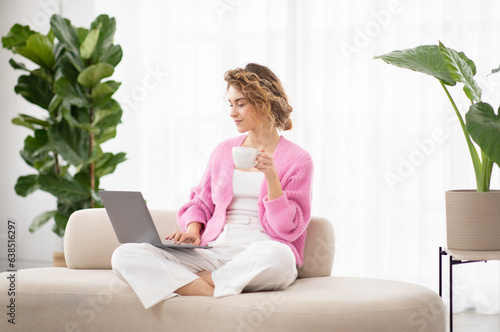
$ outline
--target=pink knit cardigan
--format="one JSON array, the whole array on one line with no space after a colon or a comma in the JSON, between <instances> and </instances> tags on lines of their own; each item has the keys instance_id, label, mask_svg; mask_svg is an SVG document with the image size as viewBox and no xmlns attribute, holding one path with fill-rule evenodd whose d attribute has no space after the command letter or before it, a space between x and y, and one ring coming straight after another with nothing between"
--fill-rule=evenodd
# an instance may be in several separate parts
<instances>
[{"instance_id":1,"label":"pink knit cardigan","mask_svg":"<svg viewBox=\"0 0 500 332\"><path fill-rule=\"evenodd\" d=\"M296 258L297 265L302 266L307 224L308 225L311 211L313 162L309 154L303 149L291 141L281 137L273 156L276 167L284 194L270 201L266 198L268 193L267 182L264 178L260 192L258 206L259 218L263 228L272 238L289 246L292 250ZM232 158L232 147L241 146L247 135L243 135L227 140L219 144L211 154L208 165L200 183L191 190L189 202L182 206L178 212L177 221L182 230L185 231L188 224L192 222L199 222L204 225L201 235L201 244L205 245L209 242L215 240L222 231L226 221L226 210L233 198L232 181L234 169L234 164Z\"/></svg>"}]
</instances>

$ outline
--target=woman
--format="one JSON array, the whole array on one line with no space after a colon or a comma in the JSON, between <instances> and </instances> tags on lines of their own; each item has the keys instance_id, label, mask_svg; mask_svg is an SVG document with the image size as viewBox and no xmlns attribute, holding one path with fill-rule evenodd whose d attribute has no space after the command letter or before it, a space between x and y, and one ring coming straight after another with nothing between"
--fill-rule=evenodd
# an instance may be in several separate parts
<instances>
[{"instance_id":1,"label":"woman","mask_svg":"<svg viewBox=\"0 0 500 332\"><path fill-rule=\"evenodd\" d=\"M208 165L200 183L192 189L190 200L179 211L177 220L181 229L166 237L176 243L188 242L197 245L211 245L213 249L171 250L160 249L147 244L128 243L117 248L112 257L112 263L115 274L133 288L146 309L163 300L179 295L201 295L219 297L241 293L243 291L280 290L289 286L297 276L296 266L302 265L306 228L310 217L313 164L308 152L278 134L278 130L289 130L292 126L290 115L292 110L280 81L268 67L250 63L244 69L239 68L226 72L227 96L231 110L230 115L240 133L247 133L220 143L211 154ZM238 146L258 148L260 152L254 168L245 170L236 169L232 159L232 148Z\"/></svg>"}]
</instances>

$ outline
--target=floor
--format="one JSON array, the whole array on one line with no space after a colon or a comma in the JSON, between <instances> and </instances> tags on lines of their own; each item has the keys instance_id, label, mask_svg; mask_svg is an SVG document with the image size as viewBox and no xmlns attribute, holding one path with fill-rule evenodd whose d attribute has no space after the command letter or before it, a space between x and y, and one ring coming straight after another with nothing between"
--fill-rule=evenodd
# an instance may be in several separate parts
<instances>
[{"instance_id":1,"label":"floor","mask_svg":"<svg viewBox=\"0 0 500 332\"><path fill-rule=\"evenodd\" d=\"M467 311L460 313L454 315L453 322L454 327L453 332L500 332L500 315L484 315L478 314L474 312ZM449 331L449 326L446 330Z\"/></svg>"}]
</instances>

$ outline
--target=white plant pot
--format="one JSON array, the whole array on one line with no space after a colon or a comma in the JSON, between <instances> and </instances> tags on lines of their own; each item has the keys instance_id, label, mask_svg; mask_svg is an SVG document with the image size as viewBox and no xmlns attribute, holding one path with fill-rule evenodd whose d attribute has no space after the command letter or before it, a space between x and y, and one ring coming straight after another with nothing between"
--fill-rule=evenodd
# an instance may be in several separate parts
<instances>
[{"instance_id":1,"label":"white plant pot","mask_svg":"<svg viewBox=\"0 0 500 332\"><path fill-rule=\"evenodd\" d=\"M446 217L447 245L448 249L479 251L495 251L500 250L500 191L496 190L488 192L477 192L473 190L454 190L446 192Z\"/></svg>"}]
</instances>

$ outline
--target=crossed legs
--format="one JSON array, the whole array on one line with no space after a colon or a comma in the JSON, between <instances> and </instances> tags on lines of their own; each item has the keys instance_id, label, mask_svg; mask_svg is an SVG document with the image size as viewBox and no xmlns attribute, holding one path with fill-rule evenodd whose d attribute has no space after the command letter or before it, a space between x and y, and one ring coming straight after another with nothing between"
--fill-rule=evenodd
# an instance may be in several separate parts
<instances>
[{"instance_id":1,"label":"crossed legs","mask_svg":"<svg viewBox=\"0 0 500 332\"><path fill-rule=\"evenodd\" d=\"M297 275L294 256L291 250L287 245L274 241L262 241L249 244L238 253L231 254L224 248L215 248L208 251L165 251L147 244L128 243L116 248L112 258L113 269L118 278L130 285L137 295L146 309L151 307L162 301L178 295L193 296L208 296L219 297L238 294L244 291L278 290L288 287L295 279Z\"/></svg>"},{"instance_id":2,"label":"crossed legs","mask_svg":"<svg viewBox=\"0 0 500 332\"><path fill-rule=\"evenodd\" d=\"M212 280L210 271L203 271L195 274L200 277L186 285L176 290L175 293L185 296L209 296L213 297L215 287Z\"/></svg>"}]
</instances>

